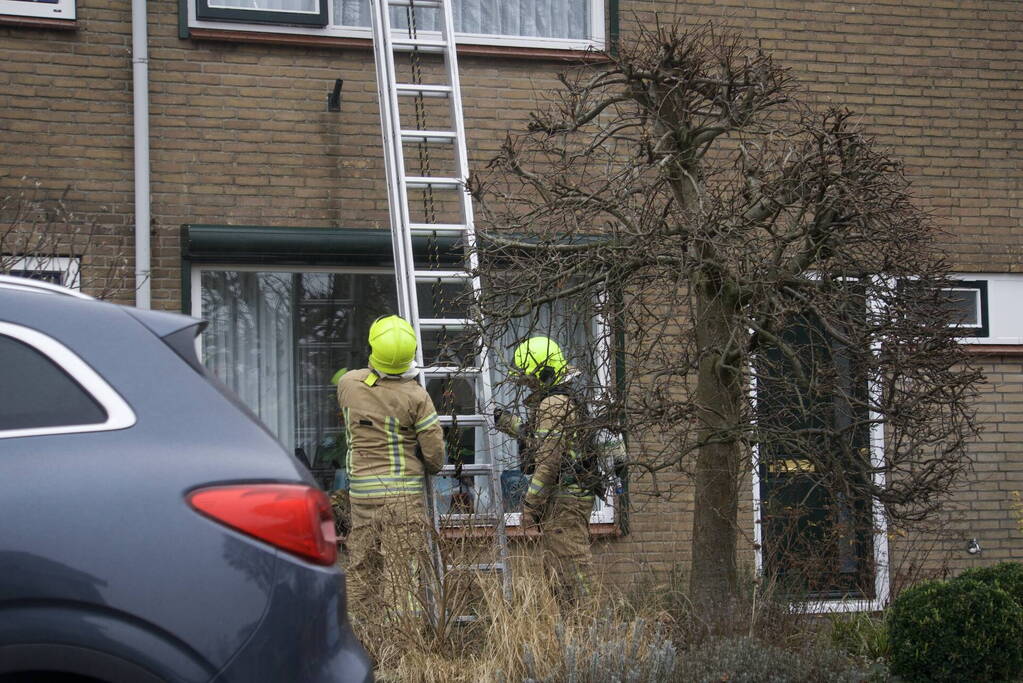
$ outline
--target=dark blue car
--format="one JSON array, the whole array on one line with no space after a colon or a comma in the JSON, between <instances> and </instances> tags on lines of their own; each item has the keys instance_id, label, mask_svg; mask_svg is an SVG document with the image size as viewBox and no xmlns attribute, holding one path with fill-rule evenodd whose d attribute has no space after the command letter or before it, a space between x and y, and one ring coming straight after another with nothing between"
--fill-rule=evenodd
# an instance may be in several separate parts
<instances>
[{"instance_id":1,"label":"dark blue car","mask_svg":"<svg viewBox=\"0 0 1023 683\"><path fill-rule=\"evenodd\" d=\"M370 662L351 632L346 614L344 577L336 565L336 542L330 505L305 468L228 392L207 376L195 353L195 340L202 322L191 318L112 305L48 284L0 275L0 681L144 683L155 682L339 682L372 680Z\"/></svg>"}]
</instances>

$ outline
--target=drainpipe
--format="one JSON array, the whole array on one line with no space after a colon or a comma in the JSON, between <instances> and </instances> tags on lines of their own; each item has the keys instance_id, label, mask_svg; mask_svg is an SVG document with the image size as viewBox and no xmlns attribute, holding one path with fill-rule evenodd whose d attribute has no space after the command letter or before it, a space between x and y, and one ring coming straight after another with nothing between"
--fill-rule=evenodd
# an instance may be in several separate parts
<instances>
[{"instance_id":1,"label":"drainpipe","mask_svg":"<svg viewBox=\"0 0 1023 683\"><path fill-rule=\"evenodd\" d=\"M150 269L151 265L150 234L150 171L148 81L148 56L146 0L132 0L132 38L134 141L134 191L135 213L135 272L136 308L151 309Z\"/></svg>"}]
</instances>

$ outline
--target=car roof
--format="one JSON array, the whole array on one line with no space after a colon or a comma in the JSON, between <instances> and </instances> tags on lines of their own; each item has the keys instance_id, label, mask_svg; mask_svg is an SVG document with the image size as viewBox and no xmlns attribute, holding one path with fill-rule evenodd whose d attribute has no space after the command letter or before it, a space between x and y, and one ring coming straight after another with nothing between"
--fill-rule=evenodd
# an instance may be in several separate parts
<instances>
[{"instance_id":1,"label":"car roof","mask_svg":"<svg viewBox=\"0 0 1023 683\"><path fill-rule=\"evenodd\" d=\"M47 282L41 280L0 274L0 288L12 290L28 291L38 293L46 293L50 294L70 296L81 299L90 300L94 300L92 297L72 289Z\"/></svg>"}]
</instances>

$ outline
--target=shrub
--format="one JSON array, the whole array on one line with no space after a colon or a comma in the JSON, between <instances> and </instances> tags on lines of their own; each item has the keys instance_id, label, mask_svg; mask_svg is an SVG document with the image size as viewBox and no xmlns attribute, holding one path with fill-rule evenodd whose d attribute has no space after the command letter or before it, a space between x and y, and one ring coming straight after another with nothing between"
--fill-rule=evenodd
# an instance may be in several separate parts
<instances>
[{"instance_id":1,"label":"shrub","mask_svg":"<svg viewBox=\"0 0 1023 683\"><path fill-rule=\"evenodd\" d=\"M1019 646L1023 636L1023 609L1002 589L967 576L948 582L925 582L904 591L891 605L887 617L891 672L907 681L1001 681L1017 679L1023 672L1023 652Z\"/></svg>"},{"instance_id":2,"label":"shrub","mask_svg":"<svg viewBox=\"0 0 1023 683\"><path fill-rule=\"evenodd\" d=\"M1023 607L1023 564L1015 562L1003 562L996 565L968 570L952 581L975 580L1004 590L1014 599L1016 603Z\"/></svg>"},{"instance_id":3,"label":"shrub","mask_svg":"<svg viewBox=\"0 0 1023 683\"><path fill-rule=\"evenodd\" d=\"M730 683L858 683L868 678L869 674L859 663L830 648L814 648L801 651L791 651L749 638L710 639L703 645L683 654L679 680L694 683L717 683L724 680Z\"/></svg>"}]
</instances>

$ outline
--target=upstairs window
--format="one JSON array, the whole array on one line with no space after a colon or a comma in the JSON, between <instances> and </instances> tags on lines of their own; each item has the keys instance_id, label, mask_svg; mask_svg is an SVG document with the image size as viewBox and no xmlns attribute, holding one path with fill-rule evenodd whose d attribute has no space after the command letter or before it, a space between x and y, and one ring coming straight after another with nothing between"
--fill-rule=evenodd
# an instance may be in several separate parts
<instances>
[{"instance_id":1,"label":"upstairs window","mask_svg":"<svg viewBox=\"0 0 1023 683\"><path fill-rule=\"evenodd\" d=\"M0 0L0 14L29 17L35 17L72 20L76 19L76 13L75 0Z\"/></svg>"},{"instance_id":2,"label":"upstairs window","mask_svg":"<svg viewBox=\"0 0 1023 683\"><path fill-rule=\"evenodd\" d=\"M604 8L602 0L518 0L514 3L495 0L453 0L452 9L455 28L461 43L560 49L602 48L604 44ZM370 0L188 0L190 27L369 38L371 23ZM416 9L412 18L405 8L392 8L392 25L397 30L407 31L411 17L417 30L424 38L439 31L442 20L438 9L424 7Z\"/></svg>"}]
</instances>

